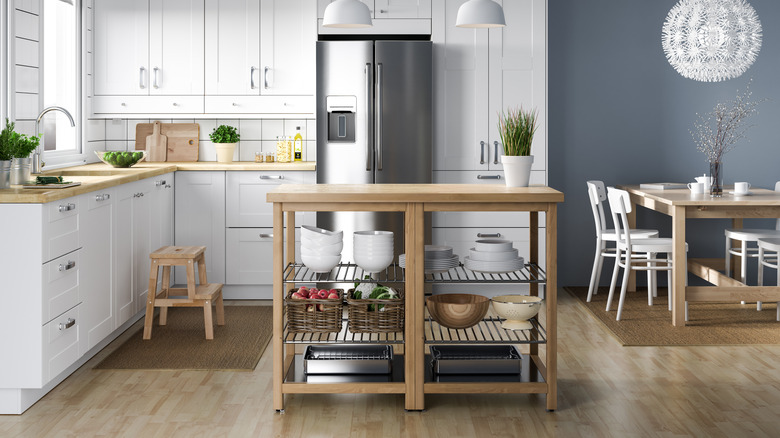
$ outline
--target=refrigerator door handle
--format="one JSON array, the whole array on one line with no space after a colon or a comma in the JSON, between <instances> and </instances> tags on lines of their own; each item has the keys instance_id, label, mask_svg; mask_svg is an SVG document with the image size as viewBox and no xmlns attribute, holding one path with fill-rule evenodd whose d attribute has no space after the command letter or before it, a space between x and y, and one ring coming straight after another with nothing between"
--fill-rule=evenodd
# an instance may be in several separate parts
<instances>
[{"instance_id":1,"label":"refrigerator door handle","mask_svg":"<svg viewBox=\"0 0 780 438\"><path fill-rule=\"evenodd\" d=\"M372 97L372 85L373 81L372 76L372 64L367 62L365 67L366 79L365 87L366 97L366 171L372 171L372 154L373 150L372 145L372 132L371 128L372 122L371 112L372 102L371 95Z\"/></svg>"},{"instance_id":2,"label":"refrigerator door handle","mask_svg":"<svg viewBox=\"0 0 780 438\"><path fill-rule=\"evenodd\" d=\"M383 64L378 62L376 76L377 81L376 94L376 123L375 127L376 133L376 170L381 171L383 166L382 132L382 122L383 112L382 108L383 98Z\"/></svg>"}]
</instances>

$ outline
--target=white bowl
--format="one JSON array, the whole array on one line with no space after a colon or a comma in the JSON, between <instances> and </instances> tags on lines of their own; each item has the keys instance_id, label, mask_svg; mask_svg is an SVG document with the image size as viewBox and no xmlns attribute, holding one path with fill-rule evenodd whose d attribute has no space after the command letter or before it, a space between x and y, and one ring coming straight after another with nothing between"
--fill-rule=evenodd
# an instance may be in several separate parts
<instances>
[{"instance_id":1,"label":"white bowl","mask_svg":"<svg viewBox=\"0 0 780 438\"><path fill-rule=\"evenodd\" d=\"M308 254L301 252L301 259L304 265L313 271L318 273L329 272L341 261L341 254L335 255L322 255Z\"/></svg>"},{"instance_id":2,"label":"white bowl","mask_svg":"<svg viewBox=\"0 0 780 438\"><path fill-rule=\"evenodd\" d=\"M343 247L343 241L340 241L333 244L327 245L322 245L314 243L308 241L305 243L301 242L301 252L307 252L313 254L325 254L334 255L341 254Z\"/></svg>"},{"instance_id":3,"label":"white bowl","mask_svg":"<svg viewBox=\"0 0 780 438\"><path fill-rule=\"evenodd\" d=\"M394 248L393 244L385 245L377 245L371 246L361 245L355 244L357 245L353 245L353 252L384 252L388 251L393 252Z\"/></svg>"},{"instance_id":4,"label":"white bowl","mask_svg":"<svg viewBox=\"0 0 780 438\"><path fill-rule=\"evenodd\" d=\"M470 259L477 261L503 261L514 260L518 258L518 250L513 248L512 250L508 251L478 251L474 248L471 248L470 253Z\"/></svg>"},{"instance_id":5,"label":"white bowl","mask_svg":"<svg viewBox=\"0 0 780 438\"><path fill-rule=\"evenodd\" d=\"M354 234L355 238L359 238L358 239L367 237L370 238L393 238L393 231L369 230L366 231L355 231Z\"/></svg>"},{"instance_id":6,"label":"white bowl","mask_svg":"<svg viewBox=\"0 0 780 438\"><path fill-rule=\"evenodd\" d=\"M301 238L304 239L314 241L323 244L332 244L338 241L343 241L343 231L331 231L308 225L302 225L301 230Z\"/></svg>"},{"instance_id":7,"label":"white bowl","mask_svg":"<svg viewBox=\"0 0 780 438\"><path fill-rule=\"evenodd\" d=\"M538 314L543 301L541 297L522 295L500 295L492 298L493 307L496 313L502 318L506 319L502 324L502 328L510 330L528 330L533 328L532 324L527 320Z\"/></svg>"},{"instance_id":8,"label":"white bowl","mask_svg":"<svg viewBox=\"0 0 780 438\"><path fill-rule=\"evenodd\" d=\"M496 252L503 252L510 251L513 247L512 241L501 239L482 239L475 242L475 248L477 251Z\"/></svg>"},{"instance_id":9,"label":"white bowl","mask_svg":"<svg viewBox=\"0 0 780 438\"><path fill-rule=\"evenodd\" d=\"M390 253L378 255L354 254L355 262L359 267L368 273L376 273L384 270L393 262L394 255L391 251Z\"/></svg>"}]
</instances>

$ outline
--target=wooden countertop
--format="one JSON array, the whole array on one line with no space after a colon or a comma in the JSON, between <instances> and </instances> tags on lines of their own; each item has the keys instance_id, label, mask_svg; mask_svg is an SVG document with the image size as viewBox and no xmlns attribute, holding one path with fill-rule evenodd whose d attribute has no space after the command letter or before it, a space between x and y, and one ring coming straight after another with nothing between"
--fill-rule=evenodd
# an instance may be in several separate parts
<instances>
[{"instance_id":1,"label":"wooden countertop","mask_svg":"<svg viewBox=\"0 0 780 438\"><path fill-rule=\"evenodd\" d=\"M114 168L102 163L98 163L59 169L43 172L48 176L64 176L66 181L82 182L80 186L61 189L27 189L14 185L9 189L0 190L0 203L46 203L74 196L176 171L314 171L316 167L316 162L268 163L240 162L227 163L209 162L170 162L152 163L142 162L130 168Z\"/></svg>"},{"instance_id":2,"label":"wooden countertop","mask_svg":"<svg viewBox=\"0 0 780 438\"><path fill-rule=\"evenodd\" d=\"M692 195L688 189L668 189L664 190L648 189L642 189L637 185L620 185L616 187L626 190L632 194L645 198L653 202L674 206L722 207L735 206L760 206L775 205L780 206L780 192L761 188L751 188L751 195L745 196L737 196L728 192L733 190L733 186L725 186L723 197L712 197L708 194L700 194Z\"/></svg>"},{"instance_id":3,"label":"wooden countertop","mask_svg":"<svg viewBox=\"0 0 780 438\"><path fill-rule=\"evenodd\" d=\"M533 202L544 203L564 201L564 194L554 189L544 186L534 186L519 188L509 188L503 185L493 184L368 184L361 185L342 184L284 184L267 193L267 202L324 203L346 202L363 203L395 202L404 203L413 202L436 203L502 203Z\"/></svg>"}]
</instances>

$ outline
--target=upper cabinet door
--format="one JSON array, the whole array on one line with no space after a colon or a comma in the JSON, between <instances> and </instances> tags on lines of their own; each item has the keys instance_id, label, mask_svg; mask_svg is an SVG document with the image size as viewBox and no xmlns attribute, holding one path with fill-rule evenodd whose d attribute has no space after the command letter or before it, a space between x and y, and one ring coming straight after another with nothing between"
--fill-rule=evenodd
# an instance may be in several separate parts
<instances>
[{"instance_id":1,"label":"upper cabinet door","mask_svg":"<svg viewBox=\"0 0 780 438\"><path fill-rule=\"evenodd\" d=\"M328 5L336 0L317 0L317 18L324 18L324 12ZM374 0L359 0L363 3L367 5L370 11L372 18L374 17Z\"/></svg>"},{"instance_id":2,"label":"upper cabinet door","mask_svg":"<svg viewBox=\"0 0 780 438\"><path fill-rule=\"evenodd\" d=\"M148 73L149 67L149 1L99 0L94 3L94 95L147 95L149 91Z\"/></svg>"},{"instance_id":3,"label":"upper cabinet door","mask_svg":"<svg viewBox=\"0 0 780 438\"><path fill-rule=\"evenodd\" d=\"M507 23L506 27L489 29L489 113L490 170L501 169L500 160L502 146L498 128L499 113L510 108L520 108L537 111L538 127L534 136L531 153L534 157L533 170L546 170L547 122L546 95L546 0L513 1L503 0L503 6ZM499 157L495 157L495 143L498 142Z\"/></svg>"},{"instance_id":4,"label":"upper cabinet door","mask_svg":"<svg viewBox=\"0 0 780 438\"><path fill-rule=\"evenodd\" d=\"M206 0L205 41L205 95L259 95L261 74L260 53L260 3L256 0Z\"/></svg>"},{"instance_id":5,"label":"upper cabinet door","mask_svg":"<svg viewBox=\"0 0 780 438\"><path fill-rule=\"evenodd\" d=\"M434 141L433 170L487 170L490 152L488 142L488 34L486 30L461 28L455 26L458 9L466 0L435 0L433 5L432 38L434 45Z\"/></svg>"},{"instance_id":6,"label":"upper cabinet door","mask_svg":"<svg viewBox=\"0 0 780 438\"><path fill-rule=\"evenodd\" d=\"M374 18L431 18L431 0L374 0Z\"/></svg>"},{"instance_id":7,"label":"upper cabinet door","mask_svg":"<svg viewBox=\"0 0 780 438\"><path fill-rule=\"evenodd\" d=\"M261 52L260 89L261 95L313 95L315 87L315 46L317 38L316 29L316 3L310 0L261 0Z\"/></svg>"},{"instance_id":8,"label":"upper cabinet door","mask_svg":"<svg viewBox=\"0 0 780 438\"><path fill-rule=\"evenodd\" d=\"M149 59L150 95L189 95L204 94L204 0L155 0L151 2L150 15Z\"/></svg>"}]
</instances>

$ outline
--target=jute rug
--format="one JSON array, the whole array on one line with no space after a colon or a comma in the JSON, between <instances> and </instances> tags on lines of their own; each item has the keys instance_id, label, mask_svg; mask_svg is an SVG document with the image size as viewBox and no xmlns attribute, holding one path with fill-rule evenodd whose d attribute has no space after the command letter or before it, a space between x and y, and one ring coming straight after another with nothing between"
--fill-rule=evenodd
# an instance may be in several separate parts
<instances>
[{"instance_id":1,"label":"jute rug","mask_svg":"<svg viewBox=\"0 0 780 438\"><path fill-rule=\"evenodd\" d=\"M689 303L689 320L684 327L674 327L671 322L671 312L668 311L667 292L665 288L660 288L652 306L647 306L647 289L640 289L636 292L628 292L620 321L615 321L619 294L619 289L615 293L610 313L605 311L609 288L601 287L590 303L586 302L588 287L565 287L564 289L576 298L625 346L715 345L780 344L780 322L776 322L776 303L764 303L762 312L756 311L755 303L742 305L738 303Z\"/></svg>"},{"instance_id":2,"label":"jute rug","mask_svg":"<svg viewBox=\"0 0 780 438\"><path fill-rule=\"evenodd\" d=\"M98 364L94 369L221 370L253 370L259 361L272 336L272 306L225 306L225 326L214 326L214 340L206 340L202 308L175 308L168 311L168 322L166 326L160 326L156 315L151 339L144 342L142 322L140 328L125 342Z\"/></svg>"}]
</instances>

